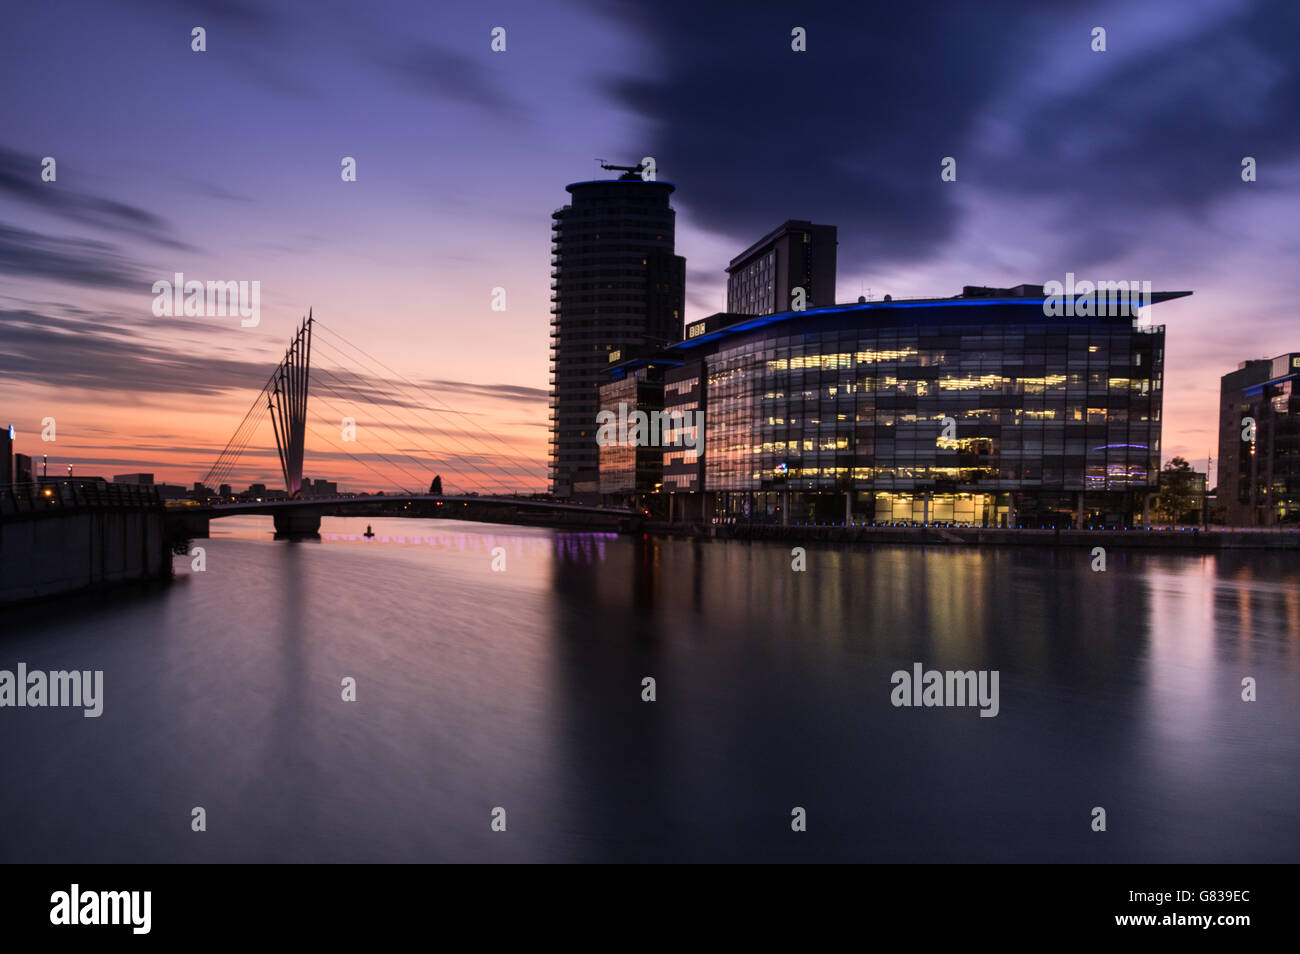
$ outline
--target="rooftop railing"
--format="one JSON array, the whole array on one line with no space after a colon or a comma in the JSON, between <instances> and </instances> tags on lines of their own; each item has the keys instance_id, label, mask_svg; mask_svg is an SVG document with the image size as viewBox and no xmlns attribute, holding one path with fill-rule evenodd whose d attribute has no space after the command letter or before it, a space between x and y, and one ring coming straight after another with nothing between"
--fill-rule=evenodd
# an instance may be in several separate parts
<instances>
[{"instance_id":1,"label":"rooftop railing","mask_svg":"<svg viewBox=\"0 0 1300 954\"><path fill-rule=\"evenodd\" d=\"M0 484L0 516L35 512L99 509L150 509L162 507L162 503L156 488L146 485L115 484L99 481L74 481L49 481L33 483Z\"/></svg>"}]
</instances>

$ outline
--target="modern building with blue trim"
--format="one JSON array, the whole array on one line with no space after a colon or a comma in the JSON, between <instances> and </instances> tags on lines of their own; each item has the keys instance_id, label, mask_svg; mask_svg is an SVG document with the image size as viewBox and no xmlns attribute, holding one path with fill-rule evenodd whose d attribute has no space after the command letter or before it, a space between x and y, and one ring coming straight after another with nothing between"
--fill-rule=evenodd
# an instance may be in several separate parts
<instances>
[{"instance_id":1,"label":"modern building with blue trim","mask_svg":"<svg viewBox=\"0 0 1300 954\"><path fill-rule=\"evenodd\" d=\"M719 315L686 326L683 339L655 354L612 363L600 405L627 374L662 375L664 412L703 411L704 435L695 452L665 447L657 486L674 518L799 522L947 523L990 526L1107 525L1140 523L1159 484L1165 326L1148 324L1123 297L1096 314L1053 317L1042 286L1022 285L1007 290L969 286L954 298L870 301L761 316ZM642 483L602 472L602 485L642 494ZM1154 292L1142 304L1160 304L1191 292Z\"/></svg>"}]
</instances>

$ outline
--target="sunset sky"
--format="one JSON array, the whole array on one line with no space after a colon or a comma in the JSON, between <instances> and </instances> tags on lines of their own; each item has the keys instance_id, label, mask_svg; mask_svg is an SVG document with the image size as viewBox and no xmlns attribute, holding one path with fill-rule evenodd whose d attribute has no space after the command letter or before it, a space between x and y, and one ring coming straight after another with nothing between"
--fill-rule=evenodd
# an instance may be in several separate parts
<instances>
[{"instance_id":1,"label":"sunset sky","mask_svg":"<svg viewBox=\"0 0 1300 954\"><path fill-rule=\"evenodd\" d=\"M545 487L551 211L567 202L566 183L602 176L594 157L627 164L655 156L660 178L676 183L677 251L687 258L687 320L724 309L727 260L787 217L839 226L839 298L950 296L967 284L1002 285L1065 279L1142 280L1195 295L1154 309L1167 331L1163 457L1186 456L1201 470L1215 443L1219 377L1242 361L1300 349L1296 305L1300 271L1300 6L1279 2L857 4L736 2L471 3L178 0L52 2L7 6L0 47L0 423L16 425L18 452L50 456L50 473L153 472L159 480L188 484L206 475L307 312L458 414L417 413L383 378L352 377L324 333L312 358L339 392L313 391L305 471L353 490L424 486L436 471L454 488ZM152 284L178 271L188 279L260 281L261 324L246 329L237 318L154 317ZM283 483L268 422L230 481ZM358 464L336 449L342 407L356 407ZM356 388L384 396L384 406L348 402ZM957 182L940 181L940 160L957 158ZM357 182L341 181L342 157L356 157ZM807 53L790 50L794 26L807 29ZM205 27L207 52L191 51L192 27ZM1257 159L1258 182L1241 181L1245 156ZM41 181L41 160L56 158L57 181ZM56 418L57 441L40 441L44 417ZM506 28L506 51L491 51L492 28ZM490 309L493 287L506 289L506 311ZM1095 26L1106 28L1106 52L1092 51Z\"/></svg>"}]
</instances>

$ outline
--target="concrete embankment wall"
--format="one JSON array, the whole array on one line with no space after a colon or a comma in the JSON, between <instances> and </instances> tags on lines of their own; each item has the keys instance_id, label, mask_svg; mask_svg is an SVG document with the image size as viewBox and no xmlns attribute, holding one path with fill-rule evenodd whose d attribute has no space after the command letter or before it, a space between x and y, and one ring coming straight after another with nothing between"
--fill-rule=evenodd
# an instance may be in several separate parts
<instances>
[{"instance_id":1,"label":"concrete embankment wall","mask_svg":"<svg viewBox=\"0 0 1300 954\"><path fill-rule=\"evenodd\" d=\"M1263 532L1220 530L1201 531L1181 530L1014 530L987 528L909 527L727 525L707 525L700 528L647 522L644 529L651 533L722 539L768 540L780 542L815 542L853 544L903 544L939 546L976 546L1121 547L1129 549L1155 549L1212 551L1238 549L1275 549L1300 551L1300 532Z\"/></svg>"},{"instance_id":2,"label":"concrete embankment wall","mask_svg":"<svg viewBox=\"0 0 1300 954\"><path fill-rule=\"evenodd\" d=\"M171 578L171 555L165 535L165 515L159 510L116 510L37 513L16 519L0 520L0 604L61 594L96 587L141 580Z\"/></svg>"}]
</instances>

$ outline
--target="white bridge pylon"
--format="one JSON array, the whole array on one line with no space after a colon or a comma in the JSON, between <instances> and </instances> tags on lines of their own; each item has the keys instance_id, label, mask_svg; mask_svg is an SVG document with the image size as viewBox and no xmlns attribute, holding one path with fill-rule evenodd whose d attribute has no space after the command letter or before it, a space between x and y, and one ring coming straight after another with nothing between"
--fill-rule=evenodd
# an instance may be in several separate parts
<instances>
[{"instance_id":1,"label":"white bridge pylon","mask_svg":"<svg viewBox=\"0 0 1300 954\"><path fill-rule=\"evenodd\" d=\"M266 392L287 492L290 498L297 498L301 493L303 468L311 341L312 317L309 311L273 377L274 386Z\"/></svg>"}]
</instances>

